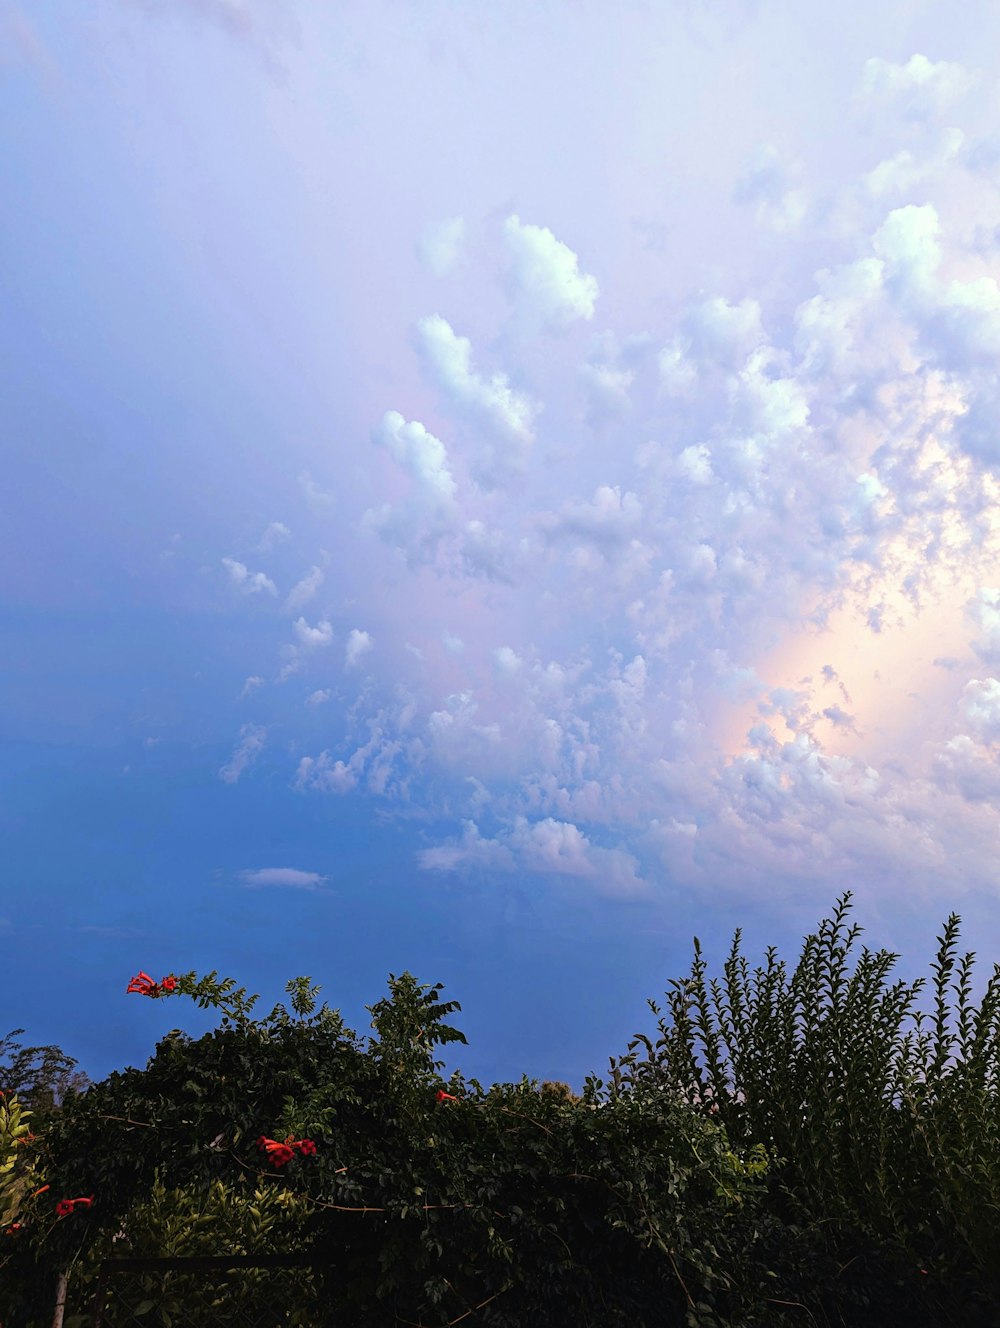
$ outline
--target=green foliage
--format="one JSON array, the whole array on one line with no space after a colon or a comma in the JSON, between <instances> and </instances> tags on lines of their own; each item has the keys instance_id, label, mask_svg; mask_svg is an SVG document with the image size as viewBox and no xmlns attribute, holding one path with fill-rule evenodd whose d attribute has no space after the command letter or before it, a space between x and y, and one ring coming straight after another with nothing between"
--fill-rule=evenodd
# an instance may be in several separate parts
<instances>
[{"instance_id":1,"label":"green foliage","mask_svg":"<svg viewBox=\"0 0 1000 1328\"><path fill-rule=\"evenodd\" d=\"M30 1192L39 1187L42 1182L30 1165L21 1164L24 1147L33 1136L26 1120L34 1114L30 1111L23 1109L17 1096L0 1096L0 1232L4 1231L16 1222Z\"/></svg>"},{"instance_id":2,"label":"green foliage","mask_svg":"<svg viewBox=\"0 0 1000 1328\"><path fill-rule=\"evenodd\" d=\"M934 972L934 1013L931 1020L912 1006L925 981L886 983L898 955L863 949L851 974L847 959L862 928L846 926L850 892L839 898L834 914L806 939L800 960L791 977L771 946L764 965L750 974L738 930L721 981L705 982L705 964L697 938L690 977L672 983L657 1043L639 1034L614 1069L619 1083L657 1086L715 1111L735 1144L766 1140L782 1159L770 1180L771 1209L809 1239L810 1255L799 1279L804 1287L815 1277L817 1257L843 1269L859 1264L870 1271L851 1312L877 1316L868 1283L889 1279L896 1305L916 1282L928 1323L996 1322L1000 1298L1000 1100L998 1092L1000 964L995 969L978 1010L970 1002L972 952L955 965L959 918L950 916L940 937ZM824 1290L827 1305L848 1293L849 1275ZM638 1063L634 1048L643 1043L647 1059ZM950 1009L949 988L958 998L957 1012Z\"/></svg>"},{"instance_id":3,"label":"green foliage","mask_svg":"<svg viewBox=\"0 0 1000 1328\"><path fill-rule=\"evenodd\" d=\"M43 1197L18 1190L23 1230L10 1243L0 1234L0 1314L6 1328L36 1328L50 1319L56 1274L68 1266L73 1311L87 1306L100 1260L110 1253L309 1251L317 1261L312 1322L434 1326L465 1322L505 1328L537 1321L555 1328L744 1328L787 1323L852 1328L904 1319L912 1325L988 1325L999 1321L998 967L978 1010L970 1001L972 955L956 960L958 918L948 919L934 971L935 1013L928 1019L910 1009L922 983L885 985L896 955L863 953L851 974L846 964L859 928L846 928L847 894L806 944L791 976L773 951L751 975L737 933L720 981L709 982L698 941L690 978L672 983L658 1041L637 1034L605 1085L590 1075L581 1097L555 1081L483 1086L457 1073L443 1083L433 1048L466 1038L443 1020L459 1007L406 974L389 977L389 997L369 1007L376 1036L363 1044L326 1005L315 1015L317 988L301 977L287 984L295 1019L280 1004L259 1024L247 1017L254 1001L230 979L178 977L175 991L225 1011L221 1027L196 1041L173 1029L144 1069L116 1073L50 1113L35 1142L18 1145L15 1169L0 1176L51 1185ZM277 1171L256 1147L260 1135L313 1139L317 1150ZM0 1169L10 1160L12 1131L24 1129L16 1101L0 1119ZM146 1289L169 1314L189 1312L176 1284L156 1290L151 1279ZM94 1194L93 1206L53 1220L55 1199ZM204 1288L197 1312L207 1311L220 1293ZM263 1271L248 1279L248 1297L269 1278Z\"/></svg>"},{"instance_id":4,"label":"green foliage","mask_svg":"<svg viewBox=\"0 0 1000 1328\"><path fill-rule=\"evenodd\" d=\"M130 1212L119 1233L109 1238L106 1233L82 1260L75 1285L77 1302L89 1311L68 1316L63 1328L90 1328L89 1304L96 1290L100 1260L115 1257L184 1257L199 1254L294 1253L298 1233L310 1205L281 1188L259 1184L251 1195L237 1194L221 1181L216 1181L205 1196L197 1197L190 1188L166 1190L157 1166L150 1197ZM269 1290L264 1284L277 1276L272 1270L245 1270L235 1285L229 1282L214 1285L206 1278L178 1272L151 1272L136 1276L129 1289L136 1303L147 1301L179 1325L191 1312L193 1294L203 1315L224 1307L227 1316L252 1309ZM315 1322L316 1296L307 1294L307 1290L295 1292L293 1316L288 1322L308 1328ZM150 1328L160 1320L150 1319Z\"/></svg>"}]
</instances>

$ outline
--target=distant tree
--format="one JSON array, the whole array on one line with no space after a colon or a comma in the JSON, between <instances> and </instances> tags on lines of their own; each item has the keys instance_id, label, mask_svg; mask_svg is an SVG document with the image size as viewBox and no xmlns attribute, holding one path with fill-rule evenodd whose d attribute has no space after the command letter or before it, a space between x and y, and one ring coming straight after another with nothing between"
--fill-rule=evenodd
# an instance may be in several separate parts
<instances>
[{"instance_id":1,"label":"distant tree","mask_svg":"<svg viewBox=\"0 0 1000 1328\"><path fill-rule=\"evenodd\" d=\"M569 1085L563 1081L544 1081L541 1085L540 1091L543 1096L547 1096L556 1101L562 1101L576 1103L582 1100L580 1096L573 1093Z\"/></svg>"},{"instance_id":2,"label":"distant tree","mask_svg":"<svg viewBox=\"0 0 1000 1328\"><path fill-rule=\"evenodd\" d=\"M77 1094L85 1092L93 1082L86 1073L75 1069L77 1061L66 1054L56 1045L25 1047L13 1039L25 1030L19 1027L0 1040L0 1091L9 1096L16 1094L23 1107L41 1115L61 1109L68 1093Z\"/></svg>"}]
</instances>

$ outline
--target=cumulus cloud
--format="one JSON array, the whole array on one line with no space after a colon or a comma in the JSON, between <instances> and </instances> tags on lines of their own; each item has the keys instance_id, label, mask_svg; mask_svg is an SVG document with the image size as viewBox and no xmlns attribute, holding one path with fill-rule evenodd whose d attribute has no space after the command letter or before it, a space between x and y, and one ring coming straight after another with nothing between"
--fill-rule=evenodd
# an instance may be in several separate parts
<instances>
[{"instance_id":1,"label":"cumulus cloud","mask_svg":"<svg viewBox=\"0 0 1000 1328\"><path fill-rule=\"evenodd\" d=\"M263 888L272 886L308 890L316 890L329 878L318 873L287 867L270 867L244 870L237 874L241 882L248 888Z\"/></svg>"},{"instance_id":2,"label":"cumulus cloud","mask_svg":"<svg viewBox=\"0 0 1000 1328\"><path fill-rule=\"evenodd\" d=\"M251 594L266 592L273 596L277 596L277 590L273 581L262 572L251 573L245 564L225 556L221 561L229 573L231 584L240 588L244 593Z\"/></svg>"},{"instance_id":3,"label":"cumulus cloud","mask_svg":"<svg viewBox=\"0 0 1000 1328\"><path fill-rule=\"evenodd\" d=\"M1000 766L992 755L968 735L960 734L949 740L935 758L932 776L940 789L958 794L965 803L984 806L995 804L1000 795Z\"/></svg>"},{"instance_id":4,"label":"cumulus cloud","mask_svg":"<svg viewBox=\"0 0 1000 1328\"><path fill-rule=\"evenodd\" d=\"M599 284L594 277L580 271L578 256L546 227L522 223L515 213L504 224L503 237L509 260L507 282L510 293L521 309L545 327L563 330L578 320L593 319Z\"/></svg>"},{"instance_id":5,"label":"cumulus cloud","mask_svg":"<svg viewBox=\"0 0 1000 1328\"><path fill-rule=\"evenodd\" d=\"M964 687L962 710L967 721L973 731L983 742L992 743L1000 741L1000 679L992 677L985 679L973 679Z\"/></svg>"},{"instance_id":6,"label":"cumulus cloud","mask_svg":"<svg viewBox=\"0 0 1000 1328\"><path fill-rule=\"evenodd\" d=\"M304 617L299 617L293 625L297 640L300 647L307 650L311 650L330 645L333 640L333 629L330 621L322 620L312 627Z\"/></svg>"},{"instance_id":7,"label":"cumulus cloud","mask_svg":"<svg viewBox=\"0 0 1000 1328\"><path fill-rule=\"evenodd\" d=\"M300 759L296 777L295 786L300 791L311 789L342 794L354 789L358 782L357 766L347 764L341 759L331 759L325 750L316 758L306 756Z\"/></svg>"},{"instance_id":8,"label":"cumulus cloud","mask_svg":"<svg viewBox=\"0 0 1000 1328\"><path fill-rule=\"evenodd\" d=\"M306 699L306 705L313 707L323 704L330 699L331 693L328 689L317 689L310 694Z\"/></svg>"},{"instance_id":9,"label":"cumulus cloud","mask_svg":"<svg viewBox=\"0 0 1000 1328\"><path fill-rule=\"evenodd\" d=\"M926 148L918 155L905 148L879 163L863 177L863 183L869 194L876 199L898 197L912 192L917 184L940 172L943 167L958 157L965 140L963 132L955 126L941 131L938 144L932 151Z\"/></svg>"},{"instance_id":10,"label":"cumulus cloud","mask_svg":"<svg viewBox=\"0 0 1000 1328\"><path fill-rule=\"evenodd\" d=\"M528 448L534 437L533 424L540 407L523 392L511 387L506 374L497 370L488 379L476 372L473 366L471 341L455 333L447 320L435 313L418 321L416 330L417 348L424 369L458 415L486 429L491 441L469 458L474 477L493 488L502 477L523 468Z\"/></svg>"},{"instance_id":11,"label":"cumulus cloud","mask_svg":"<svg viewBox=\"0 0 1000 1328\"><path fill-rule=\"evenodd\" d=\"M578 826L549 817L533 822L519 816L512 827L495 838L483 838L475 821L464 821L462 836L417 853L418 864L422 870L457 871L479 866L504 871L530 871L549 876L579 878L593 884L599 893L618 898L638 897L647 893L648 886L639 874L637 860L625 850L602 848L593 844Z\"/></svg>"},{"instance_id":12,"label":"cumulus cloud","mask_svg":"<svg viewBox=\"0 0 1000 1328\"><path fill-rule=\"evenodd\" d=\"M463 217L459 215L428 225L421 234L417 243L417 254L421 263L436 277L443 277L453 270L460 254L465 232L465 225Z\"/></svg>"},{"instance_id":13,"label":"cumulus cloud","mask_svg":"<svg viewBox=\"0 0 1000 1328\"><path fill-rule=\"evenodd\" d=\"M393 606L351 721L373 726L300 761L297 785L303 792L377 792L452 823L418 858L424 871L529 872L571 888L639 898L653 881L719 892L758 884L790 896L803 879L824 890L847 879L905 880L950 890L988 882L997 826L995 743L1000 740L1000 592L991 587L1000 550L1000 446L992 381L1000 348L1000 286L973 264L954 212L935 200L931 187L962 161L951 126L906 143L907 160L883 149L843 191L864 220L848 235L794 224L796 173L766 144L738 182L737 198L817 260L733 289L705 286L640 337L592 336L589 352L535 357L530 399L503 374L475 369L470 345L438 314L419 324L416 350L455 418L438 437L396 411L385 414L374 441L395 463L393 498L371 521L412 556L394 572ZM564 328L593 315L597 293L552 236L513 217L510 286L517 307ZM406 703L394 701L399 657L419 680Z\"/></svg>"},{"instance_id":14,"label":"cumulus cloud","mask_svg":"<svg viewBox=\"0 0 1000 1328\"><path fill-rule=\"evenodd\" d=\"M277 678L277 682L284 682L302 669L305 657L316 651L331 645L334 638L332 624L326 620L319 620L314 627L303 617L301 616L292 623L296 639L294 643L286 643L281 648L280 653L284 662Z\"/></svg>"},{"instance_id":15,"label":"cumulus cloud","mask_svg":"<svg viewBox=\"0 0 1000 1328\"><path fill-rule=\"evenodd\" d=\"M493 652L494 661L498 672L502 675L510 676L515 674L523 667L523 661L510 646L502 646Z\"/></svg>"},{"instance_id":16,"label":"cumulus cloud","mask_svg":"<svg viewBox=\"0 0 1000 1328\"><path fill-rule=\"evenodd\" d=\"M640 528L642 519L642 505L634 492L622 493L617 486L602 485L597 488L591 500L569 499L557 514L542 513L536 519L548 542L584 544L596 550L605 558L617 558L625 547L630 547L634 536ZM585 559L582 565L590 566Z\"/></svg>"},{"instance_id":17,"label":"cumulus cloud","mask_svg":"<svg viewBox=\"0 0 1000 1328\"><path fill-rule=\"evenodd\" d=\"M386 448L396 461L414 480L418 502L431 508L448 507L452 504L457 487L450 470L445 446L418 421L406 422L401 414L395 411L387 411L379 428L373 432L373 440Z\"/></svg>"},{"instance_id":18,"label":"cumulus cloud","mask_svg":"<svg viewBox=\"0 0 1000 1328\"><path fill-rule=\"evenodd\" d=\"M498 840L482 836L475 822L467 820L463 822L463 832L459 838L434 847L417 851L417 861L420 868L427 871L452 871L478 866L509 872L516 870L516 861L513 852Z\"/></svg>"},{"instance_id":19,"label":"cumulus cloud","mask_svg":"<svg viewBox=\"0 0 1000 1328\"><path fill-rule=\"evenodd\" d=\"M294 787L301 792L315 791L344 795L359 787L378 796L404 800L409 798L410 770L403 768L419 758L420 746L408 733L416 709L411 701L404 700L393 708L386 707L366 719L368 735L346 758L333 756L327 749L315 757L302 757L298 765Z\"/></svg>"},{"instance_id":20,"label":"cumulus cloud","mask_svg":"<svg viewBox=\"0 0 1000 1328\"><path fill-rule=\"evenodd\" d=\"M896 64L879 57L873 57L865 61L855 98L859 107L873 112L894 109L907 121L924 122L935 118L969 92L979 80L978 73L966 70L960 63L943 61L934 63L921 53L916 53L904 64Z\"/></svg>"},{"instance_id":21,"label":"cumulus cloud","mask_svg":"<svg viewBox=\"0 0 1000 1328\"><path fill-rule=\"evenodd\" d=\"M241 727L237 745L230 759L219 771L219 777L228 784L235 784L246 770L254 763L266 745L267 730L261 726L251 723Z\"/></svg>"},{"instance_id":22,"label":"cumulus cloud","mask_svg":"<svg viewBox=\"0 0 1000 1328\"><path fill-rule=\"evenodd\" d=\"M345 668L350 669L357 665L363 656L373 648L373 641L368 632L358 629L352 629L348 637L345 649Z\"/></svg>"}]
</instances>

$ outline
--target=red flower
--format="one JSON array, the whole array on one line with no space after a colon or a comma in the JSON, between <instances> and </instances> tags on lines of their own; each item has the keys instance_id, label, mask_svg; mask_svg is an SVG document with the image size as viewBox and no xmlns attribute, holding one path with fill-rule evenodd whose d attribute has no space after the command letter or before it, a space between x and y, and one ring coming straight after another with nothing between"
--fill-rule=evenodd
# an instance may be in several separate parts
<instances>
[{"instance_id":1,"label":"red flower","mask_svg":"<svg viewBox=\"0 0 1000 1328\"><path fill-rule=\"evenodd\" d=\"M444 1100L459 1100L458 1098L439 1089L436 1095L436 1099L439 1103Z\"/></svg>"},{"instance_id":2,"label":"red flower","mask_svg":"<svg viewBox=\"0 0 1000 1328\"><path fill-rule=\"evenodd\" d=\"M304 1155L311 1155L315 1153L315 1143L310 1139L294 1140L290 1134L284 1142L280 1142L261 1135L257 1141L257 1147L266 1149L272 1162L279 1167L284 1165L294 1157L294 1149L299 1149Z\"/></svg>"},{"instance_id":3,"label":"red flower","mask_svg":"<svg viewBox=\"0 0 1000 1328\"><path fill-rule=\"evenodd\" d=\"M293 1151L288 1145L262 1136L257 1146L266 1148L270 1160L279 1167L285 1164L294 1156Z\"/></svg>"},{"instance_id":4,"label":"red flower","mask_svg":"<svg viewBox=\"0 0 1000 1328\"><path fill-rule=\"evenodd\" d=\"M159 987L150 976L141 970L138 975L132 979L127 989L127 993L135 992L156 998L161 994L161 990L172 991L176 988L176 980L173 976L165 977Z\"/></svg>"},{"instance_id":5,"label":"red flower","mask_svg":"<svg viewBox=\"0 0 1000 1328\"><path fill-rule=\"evenodd\" d=\"M91 1207L93 1200L93 1195L86 1197L82 1197L75 1199L66 1199L60 1200L56 1206L56 1211L58 1216L66 1216L73 1212L76 1206Z\"/></svg>"}]
</instances>

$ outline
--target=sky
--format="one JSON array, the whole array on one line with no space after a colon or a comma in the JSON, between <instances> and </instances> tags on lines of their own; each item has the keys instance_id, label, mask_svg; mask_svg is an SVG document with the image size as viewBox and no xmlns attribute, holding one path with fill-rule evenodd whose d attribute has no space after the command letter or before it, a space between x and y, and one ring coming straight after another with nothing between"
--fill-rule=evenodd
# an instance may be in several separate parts
<instances>
[{"instance_id":1,"label":"sky","mask_svg":"<svg viewBox=\"0 0 1000 1328\"><path fill-rule=\"evenodd\" d=\"M146 1060L171 1028L202 1035L221 1015L125 994L133 975L215 971L258 994L261 1019L301 974L363 1039L392 972L443 985L469 1043L441 1050L446 1069L492 1082L603 1077L634 1033L656 1031L648 1003L688 971L696 934L717 974L738 926L753 964L773 942L788 961L845 889L867 945L901 952L898 975L926 974L944 918L958 911L982 981L1000 956L1000 424L1000 13L992 4L774 0L341 0L0 0L0 462L0 1033L63 1048L94 1080Z\"/></svg>"}]
</instances>

